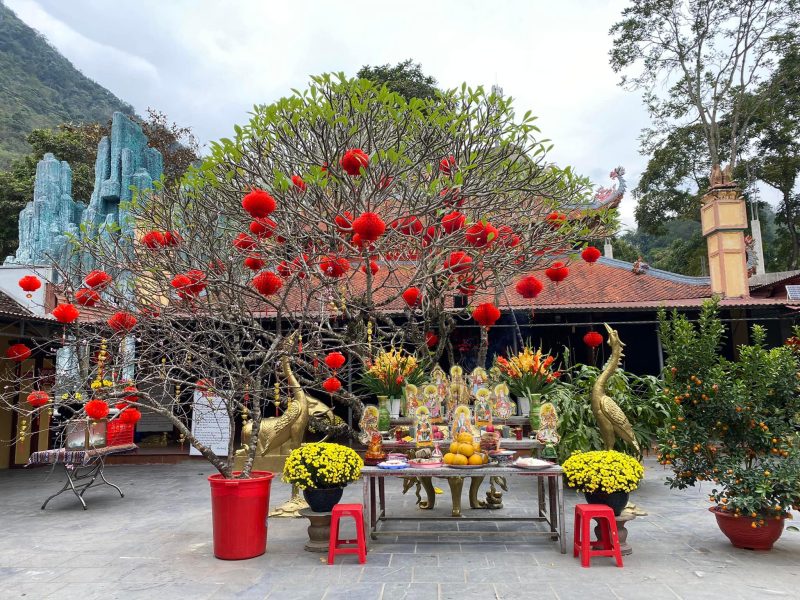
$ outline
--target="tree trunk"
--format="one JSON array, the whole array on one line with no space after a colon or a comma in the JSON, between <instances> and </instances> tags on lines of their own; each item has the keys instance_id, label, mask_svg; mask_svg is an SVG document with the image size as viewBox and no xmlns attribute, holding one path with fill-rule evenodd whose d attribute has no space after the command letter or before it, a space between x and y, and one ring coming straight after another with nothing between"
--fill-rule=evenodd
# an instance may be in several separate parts
<instances>
[{"instance_id":1,"label":"tree trunk","mask_svg":"<svg viewBox=\"0 0 800 600\"><path fill-rule=\"evenodd\" d=\"M480 327L480 341L478 357L476 366L480 367L485 368L486 364L486 360L488 351L488 327Z\"/></svg>"}]
</instances>

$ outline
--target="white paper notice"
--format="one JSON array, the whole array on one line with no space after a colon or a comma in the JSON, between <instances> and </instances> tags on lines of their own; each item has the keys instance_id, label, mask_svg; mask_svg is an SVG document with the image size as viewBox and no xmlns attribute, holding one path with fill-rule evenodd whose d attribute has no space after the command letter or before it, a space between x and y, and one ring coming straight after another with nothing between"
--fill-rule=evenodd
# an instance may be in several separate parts
<instances>
[{"instance_id":1,"label":"white paper notice","mask_svg":"<svg viewBox=\"0 0 800 600\"><path fill-rule=\"evenodd\" d=\"M227 455L230 432L230 425L229 416L222 398L196 389L194 393L192 424L191 430L193 434L199 441L218 455ZM201 453L192 445L190 449L190 455L198 455Z\"/></svg>"}]
</instances>

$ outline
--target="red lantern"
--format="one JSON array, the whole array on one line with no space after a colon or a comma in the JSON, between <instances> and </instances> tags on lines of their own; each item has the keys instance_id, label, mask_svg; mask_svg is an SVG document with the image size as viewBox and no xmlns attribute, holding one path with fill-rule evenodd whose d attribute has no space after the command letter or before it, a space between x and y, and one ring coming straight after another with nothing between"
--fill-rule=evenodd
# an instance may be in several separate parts
<instances>
[{"instance_id":1,"label":"red lantern","mask_svg":"<svg viewBox=\"0 0 800 600\"><path fill-rule=\"evenodd\" d=\"M369 266L372 275L375 275L379 270L379 265L374 261L370 261ZM366 274L366 265L362 265L360 269L362 272Z\"/></svg>"},{"instance_id":2,"label":"red lantern","mask_svg":"<svg viewBox=\"0 0 800 600\"><path fill-rule=\"evenodd\" d=\"M303 255L295 257L292 261L292 268L296 273L298 278L303 279L307 277L305 270L308 265L308 260L309 258L307 254L303 254Z\"/></svg>"},{"instance_id":3,"label":"red lantern","mask_svg":"<svg viewBox=\"0 0 800 600\"><path fill-rule=\"evenodd\" d=\"M500 311L493 303L489 302L487 303L483 303L479 305L473 310L472 317L479 325L488 328L495 324L501 315Z\"/></svg>"},{"instance_id":4,"label":"red lantern","mask_svg":"<svg viewBox=\"0 0 800 600\"><path fill-rule=\"evenodd\" d=\"M121 412L119 416L119 420L123 423L133 425L139 421L141 417L141 412L137 409L132 407L128 407Z\"/></svg>"},{"instance_id":5,"label":"red lantern","mask_svg":"<svg viewBox=\"0 0 800 600\"><path fill-rule=\"evenodd\" d=\"M383 220L375 212L364 212L352 222L352 228L355 233L358 234L363 241L372 242L376 240L385 232L386 226Z\"/></svg>"},{"instance_id":6,"label":"red lantern","mask_svg":"<svg viewBox=\"0 0 800 600\"><path fill-rule=\"evenodd\" d=\"M256 290L261 294L265 296L271 296L281 289L283 283L279 276L270 271L263 271L255 276L252 280L251 283Z\"/></svg>"},{"instance_id":7,"label":"red lantern","mask_svg":"<svg viewBox=\"0 0 800 600\"><path fill-rule=\"evenodd\" d=\"M276 209L276 201L268 192L255 188L243 197L242 204L243 209L252 217L257 219L266 217Z\"/></svg>"},{"instance_id":8,"label":"red lantern","mask_svg":"<svg viewBox=\"0 0 800 600\"><path fill-rule=\"evenodd\" d=\"M564 280L569 274L569 269L562 262L558 261L554 262L552 266L545 270L545 273L548 278L555 283L558 283Z\"/></svg>"},{"instance_id":9,"label":"red lantern","mask_svg":"<svg viewBox=\"0 0 800 600\"><path fill-rule=\"evenodd\" d=\"M391 225L393 229L397 229L404 235L416 235L422 232L424 225L417 216L410 216L403 218L394 220Z\"/></svg>"},{"instance_id":10,"label":"red lantern","mask_svg":"<svg viewBox=\"0 0 800 600\"><path fill-rule=\"evenodd\" d=\"M554 229L561 227L566 221L567 217L565 214L553 211L546 216L546 220L549 225Z\"/></svg>"},{"instance_id":11,"label":"red lantern","mask_svg":"<svg viewBox=\"0 0 800 600\"><path fill-rule=\"evenodd\" d=\"M240 251L246 252L252 250L256 245L256 241L250 236L244 233L239 233L234 239L232 243L235 248Z\"/></svg>"},{"instance_id":12,"label":"red lantern","mask_svg":"<svg viewBox=\"0 0 800 600\"><path fill-rule=\"evenodd\" d=\"M32 351L28 346L22 343L18 343L10 346L6 352L6 358L7 358L15 362L22 362L30 358Z\"/></svg>"},{"instance_id":13,"label":"red lantern","mask_svg":"<svg viewBox=\"0 0 800 600\"><path fill-rule=\"evenodd\" d=\"M582 251L581 256L587 263L594 263L601 257L601 252L597 248L592 246L589 246Z\"/></svg>"},{"instance_id":14,"label":"red lantern","mask_svg":"<svg viewBox=\"0 0 800 600\"><path fill-rule=\"evenodd\" d=\"M134 386L130 385L125 387L123 391L126 392L124 399L127 402L137 402L139 398L137 394L138 394L138 389Z\"/></svg>"},{"instance_id":15,"label":"red lantern","mask_svg":"<svg viewBox=\"0 0 800 600\"><path fill-rule=\"evenodd\" d=\"M277 269L278 274L283 278L287 278L291 276L293 271L291 264L284 260L278 264Z\"/></svg>"},{"instance_id":16,"label":"red lantern","mask_svg":"<svg viewBox=\"0 0 800 600\"><path fill-rule=\"evenodd\" d=\"M449 258L444 263L444 268L454 273L462 272L470 268L472 260L465 252L457 251L450 254Z\"/></svg>"},{"instance_id":17,"label":"red lantern","mask_svg":"<svg viewBox=\"0 0 800 600\"><path fill-rule=\"evenodd\" d=\"M98 291L102 290L110 283L112 279L110 275L104 271L100 270L92 270L86 277L84 281L85 285L90 288Z\"/></svg>"},{"instance_id":18,"label":"red lantern","mask_svg":"<svg viewBox=\"0 0 800 600\"><path fill-rule=\"evenodd\" d=\"M87 307L95 306L100 300L100 294L93 289L81 288L75 291L75 296L76 302L81 305Z\"/></svg>"},{"instance_id":19,"label":"red lantern","mask_svg":"<svg viewBox=\"0 0 800 600\"><path fill-rule=\"evenodd\" d=\"M292 175L291 180L295 188L296 188L302 192L306 190L306 185L302 178L298 175Z\"/></svg>"},{"instance_id":20,"label":"red lantern","mask_svg":"<svg viewBox=\"0 0 800 600\"><path fill-rule=\"evenodd\" d=\"M466 216L458 211L454 211L442 217L441 221L443 229L447 234L451 234L463 228L466 222Z\"/></svg>"},{"instance_id":21,"label":"red lantern","mask_svg":"<svg viewBox=\"0 0 800 600\"><path fill-rule=\"evenodd\" d=\"M166 231L163 233L165 245L167 246L174 247L178 246L181 243L182 239L179 233L173 230L174 231Z\"/></svg>"},{"instance_id":22,"label":"red lantern","mask_svg":"<svg viewBox=\"0 0 800 600\"><path fill-rule=\"evenodd\" d=\"M331 369L335 371L341 368L345 364L346 360L345 356L341 353L337 351L338 352L332 352L327 354L324 360L327 366Z\"/></svg>"},{"instance_id":23,"label":"red lantern","mask_svg":"<svg viewBox=\"0 0 800 600\"><path fill-rule=\"evenodd\" d=\"M489 223L478 222L468 228L465 235L467 243L475 247L485 247L492 243L498 236L498 230Z\"/></svg>"},{"instance_id":24,"label":"red lantern","mask_svg":"<svg viewBox=\"0 0 800 600\"><path fill-rule=\"evenodd\" d=\"M149 231L143 235L140 241L146 247L150 249L155 249L166 246L166 240L163 233L159 231Z\"/></svg>"},{"instance_id":25,"label":"red lantern","mask_svg":"<svg viewBox=\"0 0 800 600\"><path fill-rule=\"evenodd\" d=\"M77 320L80 314L73 304L65 303L55 307L51 314L58 322L66 324L71 323Z\"/></svg>"},{"instance_id":26,"label":"red lantern","mask_svg":"<svg viewBox=\"0 0 800 600\"><path fill-rule=\"evenodd\" d=\"M425 335L426 346L430 349L432 349L436 347L439 341L439 338L437 334L429 330Z\"/></svg>"},{"instance_id":27,"label":"red lantern","mask_svg":"<svg viewBox=\"0 0 800 600\"><path fill-rule=\"evenodd\" d=\"M117 312L106 321L111 329L116 332L130 332L135 327L137 320L135 316L126 312Z\"/></svg>"},{"instance_id":28,"label":"red lantern","mask_svg":"<svg viewBox=\"0 0 800 600\"><path fill-rule=\"evenodd\" d=\"M444 188L439 194L442 199L445 206L450 207L454 206L459 207L463 206L465 201L464 197L460 195L460 190L457 188L452 189L448 188Z\"/></svg>"},{"instance_id":29,"label":"red lantern","mask_svg":"<svg viewBox=\"0 0 800 600\"><path fill-rule=\"evenodd\" d=\"M347 150L340 160L340 163L344 171L351 176L356 176L360 174L360 169L362 168L367 169L369 162L369 156L364 151L359 148Z\"/></svg>"},{"instance_id":30,"label":"red lantern","mask_svg":"<svg viewBox=\"0 0 800 600\"><path fill-rule=\"evenodd\" d=\"M336 278L340 277L346 273L350 267L349 263L346 259L337 257L332 255L330 255L323 258L320 263L320 269L323 274L327 276Z\"/></svg>"},{"instance_id":31,"label":"red lantern","mask_svg":"<svg viewBox=\"0 0 800 600\"><path fill-rule=\"evenodd\" d=\"M251 222L249 226L250 232L261 239L267 239L272 236L277 226L276 222L269 218L263 218L261 219L257 219Z\"/></svg>"},{"instance_id":32,"label":"red lantern","mask_svg":"<svg viewBox=\"0 0 800 600\"><path fill-rule=\"evenodd\" d=\"M514 233L512 228L507 225L501 225L497 230L498 243L499 243L506 247L515 247L521 243L521 239L520 236Z\"/></svg>"},{"instance_id":33,"label":"red lantern","mask_svg":"<svg viewBox=\"0 0 800 600\"><path fill-rule=\"evenodd\" d=\"M334 220L340 232L344 233L352 231L353 214L348 211L344 211L343 215L337 215Z\"/></svg>"},{"instance_id":34,"label":"red lantern","mask_svg":"<svg viewBox=\"0 0 800 600\"><path fill-rule=\"evenodd\" d=\"M583 336L583 342L591 348L595 348L602 344L603 340L603 336L599 333L594 331L590 331Z\"/></svg>"},{"instance_id":35,"label":"red lantern","mask_svg":"<svg viewBox=\"0 0 800 600\"><path fill-rule=\"evenodd\" d=\"M456 161L454 155L449 156L441 159L439 165L439 169L441 173L447 176L450 176L452 168L455 167Z\"/></svg>"},{"instance_id":36,"label":"red lantern","mask_svg":"<svg viewBox=\"0 0 800 600\"><path fill-rule=\"evenodd\" d=\"M18 282L21 289L26 292L33 292L39 289L42 285L40 280L38 277L31 275L26 275L21 278Z\"/></svg>"},{"instance_id":37,"label":"red lantern","mask_svg":"<svg viewBox=\"0 0 800 600\"><path fill-rule=\"evenodd\" d=\"M418 307L421 303L421 291L416 287L410 287L402 293L403 299L410 308Z\"/></svg>"},{"instance_id":38,"label":"red lantern","mask_svg":"<svg viewBox=\"0 0 800 600\"><path fill-rule=\"evenodd\" d=\"M46 392L39 390L31 392L27 397L27 402L34 408L39 408L43 406L49 402L49 396Z\"/></svg>"},{"instance_id":39,"label":"red lantern","mask_svg":"<svg viewBox=\"0 0 800 600\"><path fill-rule=\"evenodd\" d=\"M328 392L332 394L339 390L342 386L340 380L333 376L327 379L323 382L322 387Z\"/></svg>"},{"instance_id":40,"label":"red lantern","mask_svg":"<svg viewBox=\"0 0 800 600\"><path fill-rule=\"evenodd\" d=\"M258 271L263 268L266 263L260 258L256 256L248 256L244 261L244 265L250 269L254 271Z\"/></svg>"},{"instance_id":41,"label":"red lantern","mask_svg":"<svg viewBox=\"0 0 800 600\"><path fill-rule=\"evenodd\" d=\"M425 231L423 238L423 246L427 246L431 244L437 236L437 226L429 226Z\"/></svg>"},{"instance_id":42,"label":"red lantern","mask_svg":"<svg viewBox=\"0 0 800 600\"><path fill-rule=\"evenodd\" d=\"M86 403L85 408L86 415L93 420L97 420L105 418L108 415L109 409L108 405L104 400L94 399Z\"/></svg>"},{"instance_id":43,"label":"red lantern","mask_svg":"<svg viewBox=\"0 0 800 600\"><path fill-rule=\"evenodd\" d=\"M543 284L536 277L529 275L519 280L515 287L516 290L523 298L530 299L536 298L543 289Z\"/></svg>"}]
</instances>

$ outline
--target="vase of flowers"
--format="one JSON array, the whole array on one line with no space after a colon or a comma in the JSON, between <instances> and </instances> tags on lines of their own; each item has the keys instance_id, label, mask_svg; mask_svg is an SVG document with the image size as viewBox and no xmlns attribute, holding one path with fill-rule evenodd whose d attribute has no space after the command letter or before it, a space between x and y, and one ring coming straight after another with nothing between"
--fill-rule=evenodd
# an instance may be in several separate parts
<instances>
[{"instance_id":1,"label":"vase of flowers","mask_svg":"<svg viewBox=\"0 0 800 600\"><path fill-rule=\"evenodd\" d=\"M532 430L537 430L539 426L539 407L543 395L549 391L560 376L560 372L552 368L555 358L539 349L535 350L527 344L521 352L511 355L507 358L499 357L495 358L495 365L499 371L502 380L516 397L522 416L529 416Z\"/></svg>"},{"instance_id":2,"label":"vase of flowers","mask_svg":"<svg viewBox=\"0 0 800 600\"><path fill-rule=\"evenodd\" d=\"M320 442L306 444L292 451L284 464L283 481L297 486L303 490L303 494L311 509L317 512L329 512L342 496L344 487L350 482L358 479L364 463L353 449L339 444Z\"/></svg>"},{"instance_id":3,"label":"vase of flowers","mask_svg":"<svg viewBox=\"0 0 800 600\"><path fill-rule=\"evenodd\" d=\"M578 451L572 454L562 465L567 485L583 492L588 503L593 504L605 504L611 507L617 517L627 504L629 493L637 488L644 474L642 465L634 458L624 453L613 451L598 451L582 452Z\"/></svg>"},{"instance_id":4,"label":"vase of flowers","mask_svg":"<svg viewBox=\"0 0 800 600\"><path fill-rule=\"evenodd\" d=\"M389 408L390 399L384 395L378 395L378 430L382 432L387 432L391 425L391 416Z\"/></svg>"},{"instance_id":5,"label":"vase of flowers","mask_svg":"<svg viewBox=\"0 0 800 600\"><path fill-rule=\"evenodd\" d=\"M399 413L399 399L403 397L404 387L408 384L420 385L424 378L424 366L415 356L404 351L393 348L387 351L382 351L371 361L367 361L367 368L360 380L361 386L369 392L377 396L384 396L390 399L396 398Z\"/></svg>"}]
</instances>

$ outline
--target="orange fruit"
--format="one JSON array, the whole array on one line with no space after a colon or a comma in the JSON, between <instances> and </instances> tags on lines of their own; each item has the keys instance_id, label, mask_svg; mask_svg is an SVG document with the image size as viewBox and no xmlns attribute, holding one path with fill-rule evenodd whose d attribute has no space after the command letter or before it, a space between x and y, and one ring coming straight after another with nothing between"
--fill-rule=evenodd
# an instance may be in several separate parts
<instances>
[{"instance_id":1,"label":"orange fruit","mask_svg":"<svg viewBox=\"0 0 800 600\"><path fill-rule=\"evenodd\" d=\"M472 438L471 434L464 432L458 434L457 441L461 443L470 443L472 442Z\"/></svg>"},{"instance_id":2,"label":"orange fruit","mask_svg":"<svg viewBox=\"0 0 800 600\"><path fill-rule=\"evenodd\" d=\"M454 461L456 454L451 452L449 452L444 455L443 460L444 463L450 465L450 464L454 464Z\"/></svg>"},{"instance_id":3,"label":"orange fruit","mask_svg":"<svg viewBox=\"0 0 800 600\"><path fill-rule=\"evenodd\" d=\"M468 463L468 459L466 456L459 454L455 454L457 455L454 455L453 463L451 464L460 465L467 465Z\"/></svg>"},{"instance_id":4,"label":"orange fruit","mask_svg":"<svg viewBox=\"0 0 800 600\"><path fill-rule=\"evenodd\" d=\"M473 455L475 451L471 443L461 443L459 446L459 454L464 456L468 458Z\"/></svg>"},{"instance_id":5,"label":"orange fruit","mask_svg":"<svg viewBox=\"0 0 800 600\"><path fill-rule=\"evenodd\" d=\"M450 453L457 454L459 450L459 442L455 441L451 443L449 450Z\"/></svg>"},{"instance_id":6,"label":"orange fruit","mask_svg":"<svg viewBox=\"0 0 800 600\"><path fill-rule=\"evenodd\" d=\"M480 454L474 454L468 458L468 463L470 465L476 466L484 463Z\"/></svg>"}]
</instances>

